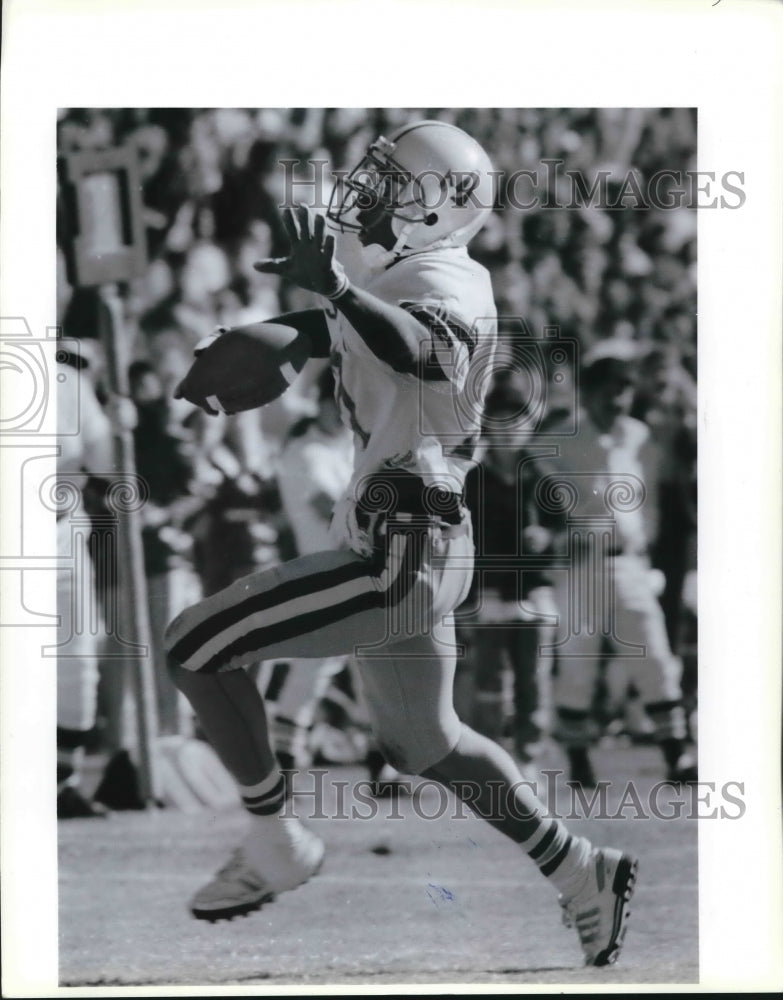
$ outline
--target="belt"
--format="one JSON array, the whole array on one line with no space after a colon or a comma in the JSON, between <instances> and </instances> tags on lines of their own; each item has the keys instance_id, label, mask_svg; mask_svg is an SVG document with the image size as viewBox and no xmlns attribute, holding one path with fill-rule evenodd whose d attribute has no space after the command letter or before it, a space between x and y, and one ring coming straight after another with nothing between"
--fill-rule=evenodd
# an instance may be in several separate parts
<instances>
[{"instance_id":1,"label":"belt","mask_svg":"<svg viewBox=\"0 0 783 1000\"><path fill-rule=\"evenodd\" d=\"M397 512L387 516L387 524L392 525L419 523L427 525L437 524L441 537L448 539L464 536L468 534L471 526L467 510L463 508L464 514L458 523L447 522L433 514L422 515L403 512Z\"/></svg>"},{"instance_id":2,"label":"belt","mask_svg":"<svg viewBox=\"0 0 783 1000\"><path fill-rule=\"evenodd\" d=\"M419 476L403 471L393 471L380 473L370 477L357 504L357 515L367 517L380 514L399 519L404 515L409 521L418 518L433 519L456 527L462 524L464 519L464 507L462 494L450 491L438 485L427 485Z\"/></svg>"}]
</instances>

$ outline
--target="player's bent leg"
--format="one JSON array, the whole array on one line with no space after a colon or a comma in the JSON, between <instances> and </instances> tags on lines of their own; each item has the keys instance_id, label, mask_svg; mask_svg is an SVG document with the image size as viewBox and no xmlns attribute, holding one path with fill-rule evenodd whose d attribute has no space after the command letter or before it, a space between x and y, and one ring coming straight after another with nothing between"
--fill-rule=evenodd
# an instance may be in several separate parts
<instances>
[{"instance_id":1,"label":"player's bent leg","mask_svg":"<svg viewBox=\"0 0 783 1000\"><path fill-rule=\"evenodd\" d=\"M250 816L248 834L223 867L196 894L189 905L194 917L214 921L254 911L280 892L294 888L306 881L320 868L325 850L322 841L293 817L281 815L285 799L285 785L270 743L264 702L255 684L244 670L193 670L194 663L203 665L211 660L221 668L242 657L235 646L241 630L251 633L265 604L284 621L280 610L308 589L290 585L307 576L314 594L322 584L312 566L302 567L300 560L299 572L273 572L248 578L181 614L167 631L169 669L174 683L188 698L218 756L237 781L244 805ZM323 560L317 565L322 574L325 566L338 560ZM250 600L251 608L243 607Z\"/></svg>"},{"instance_id":2,"label":"player's bent leg","mask_svg":"<svg viewBox=\"0 0 783 1000\"><path fill-rule=\"evenodd\" d=\"M166 635L169 666L175 685L187 696L218 755L241 786L253 786L266 777L274 763L263 700L239 666L245 662L276 656L310 656L346 652L383 639L389 631L388 596L403 575L413 580L416 591L413 608L426 603L427 582L421 581L417 563L408 561L409 541L403 538L381 561L363 559L351 552L318 553L245 578L182 613L170 625ZM408 591L396 588L406 601Z\"/></svg>"},{"instance_id":3,"label":"player's bent leg","mask_svg":"<svg viewBox=\"0 0 783 1000\"><path fill-rule=\"evenodd\" d=\"M237 781L244 806L250 815L248 832L241 845L233 851L227 863L195 894L190 904L190 911L196 918L215 921L254 911L283 891L296 888L318 871L323 860L324 846L321 840L294 817L282 815L286 789L277 761L270 745L264 704L256 686L244 670L212 674L192 673L172 662L170 666L172 678L194 707L204 731L224 765Z\"/></svg>"},{"instance_id":4,"label":"player's bent leg","mask_svg":"<svg viewBox=\"0 0 783 1000\"><path fill-rule=\"evenodd\" d=\"M350 552L327 552L305 557L244 579L182 613L167 629L166 642L172 679L190 701L218 755L237 780L245 807L252 815L251 828L239 849L192 901L191 910L195 916L213 921L256 909L276 893L300 885L318 869L323 857L323 843L294 819L282 815L286 787L271 749L263 700L241 667L263 657L332 655L352 651L357 645L378 643L389 631L389 609L409 600L411 589L419 582L413 608L426 603L427 582L419 572L420 563L413 555L425 550L411 544L410 538L399 536L380 559L363 559Z\"/></svg>"},{"instance_id":5,"label":"player's bent leg","mask_svg":"<svg viewBox=\"0 0 783 1000\"><path fill-rule=\"evenodd\" d=\"M450 751L459 739L461 724L453 706L452 693L456 662L453 626L446 624L430 635L417 636L398 642L373 655L357 656L356 660L372 728L380 750L390 765L407 774L419 774Z\"/></svg>"},{"instance_id":6,"label":"player's bent leg","mask_svg":"<svg viewBox=\"0 0 783 1000\"><path fill-rule=\"evenodd\" d=\"M449 787L479 816L520 845L557 890L567 926L575 926L587 965L601 966L614 963L619 955L627 928L628 906L634 888L638 863L635 857L612 848L596 848L587 839L572 834L561 820L547 817L545 808L536 797L530 784L524 781L513 760L504 750L486 738L464 726L457 746L444 758L424 773Z\"/></svg>"},{"instance_id":7,"label":"player's bent leg","mask_svg":"<svg viewBox=\"0 0 783 1000\"><path fill-rule=\"evenodd\" d=\"M268 723L263 699L251 677L243 669L214 674L193 673L170 661L169 671L174 684L186 697L194 709L202 729L224 765L240 786L252 786L268 775L277 762L268 738Z\"/></svg>"},{"instance_id":8,"label":"player's bent leg","mask_svg":"<svg viewBox=\"0 0 783 1000\"><path fill-rule=\"evenodd\" d=\"M521 846L558 891L568 919L575 921L587 964L608 964L617 958L624 935L637 860L612 849L596 849L584 838L571 834L561 821L549 817L510 755L499 746L459 722L450 699L454 673L453 630L447 622L437 635L417 637L389 648L388 658L361 658L360 669L377 736L392 763L404 770L439 781L461 798L471 809Z\"/></svg>"},{"instance_id":9,"label":"player's bent leg","mask_svg":"<svg viewBox=\"0 0 783 1000\"><path fill-rule=\"evenodd\" d=\"M188 670L209 673L248 665L259 660L283 656L320 657L350 653L353 637L345 622L369 611L378 612L377 632L382 618L383 599L375 574L376 564L351 552L342 551L311 554L245 578L183 611L168 627L165 641L169 656ZM361 633L367 633L366 623L362 623Z\"/></svg>"}]
</instances>

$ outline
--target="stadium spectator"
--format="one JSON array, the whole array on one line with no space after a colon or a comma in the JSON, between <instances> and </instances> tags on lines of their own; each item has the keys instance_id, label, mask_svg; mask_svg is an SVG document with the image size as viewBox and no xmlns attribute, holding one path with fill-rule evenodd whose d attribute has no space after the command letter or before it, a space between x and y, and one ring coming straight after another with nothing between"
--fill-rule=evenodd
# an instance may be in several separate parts
<instances>
[{"instance_id":1,"label":"stadium spectator","mask_svg":"<svg viewBox=\"0 0 783 1000\"><path fill-rule=\"evenodd\" d=\"M689 207L608 210L599 204L588 208L568 208L573 194L567 171L579 171L588 190L603 171L608 175L607 189L610 199L621 192L624 179L632 171L642 192L658 170L683 172L695 166L696 118L690 109L426 109L426 115L450 121L476 135L507 177L522 169L537 170L536 183L518 184L512 193L519 199L538 197L540 206L533 212L520 208L501 190L497 216L476 241L476 256L492 270L502 311L506 286L512 311L525 316L535 330L542 322L575 332L586 345L631 323L642 342L660 339L661 319L666 316L683 349L693 352L695 211ZM229 265L228 286L243 272L242 247L262 225L272 248L256 256L277 256L284 241L276 211L286 194L281 158L299 160L293 174L302 182L314 175L306 161L320 157L338 168L351 164L371 136L419 115L419 110L311 109L73 109L60 112L59 130L60 151L101 148L128 141L140 150L150 249L154 259L169 264L196 239L195 228L227 258ZM270 302L268 316L289 307L290 286L282 282L280 309ZM209 209L215 221L211 233L193 221ZM541 159L559 160L558 170L542 170ZM295 190L303 201L308 191L304 183ZM529 275L520 268L522 262L533 264ZM194 331L203 321L193 316Z\"/></svg>"},{"instance_id":2,"label":"stadium spectator","mask_svg":"<svg viewBox=\"0 0 783 1000\"><path fill-rule=\"evenodd\" d=\"M582 408L577 433L557 438L559 456L547 460L551 470L536 489L539 501L550 517L559 512L563 518L555 539L556 551L572 560L568 570L554 571L556 601L559 613L557 677L553 694L558 717L556 735L567 749L572 779L587 786L596 784L588 749L598 732L591 711L603 646L611 650L610 665L620 688L631 680L641 696L665 759L667 778L676 781L695 781L697 768L686 746L685 716L682 703L681 663L671 652L661 607L654 592L648 550L658 531L658 492L662 471L661 456L644 424L628 416L634 397L637 346L631 341L602 341L584 357L581 375Z\"/></svg>"},{"instance_id":3,"label":"stadium spectator","mask_svg":"<svg viewBox=\"0 0 783 1000\"><path fill-rule=\"evenodd\" d=\"M158 720L161 734L180 733L180 696L168 678L162 641L166 625L172 614L178 613L190 589L185 578L193 574L190 564L192 540L186 529L188 522L202 506L205 498L194 491L194 466L187 439L173 427L161 380L149 361L137 360L130 366L129 375L131 397L136 407L137 419L133 433L137 474L145 481L150 496L140 512L144 553L151 638L153 651L158 708Z\"/></svg>"},{"instance_id":4,"label":"stadium spectator","mask_svg":"<svg viewBox=\"0 0 783 1000\"><path fill-rule=\"evenodd\" d=\"M543 554L550 546L550 533L540 525L533 495L539 475L534 453L524 450L532 437L526 421L530 399L523 385L507 373L502 373L488 396L485 412L485 448L479 464L468 473L465 490L466 503L472 514L477 561L471 604L478 601L477 620L471 630L469 663L475 682L472 723L478 731L496 740L511 733L516 757L525 763L533 759L544 728L548 696L548 661L538 658L540 644L551 644L555 610L549 577L540 568L521 571L515 557ZM505 558L506 568L482 568L482 559ZM511 674L513 695L509 700L504 682L506 673Z\"/></svg>"},{"instance_id":5,"label":"stadium spectator","mask_svg":"<svg viewBox=\"0 0 783 1000\"><path fill-rule=\"evenodd\" d=\"M343 426L334 397L334 380L331 369L326 367L318 382L318 412L314 417L304 418L291 429L278 461L278 482L284 511L294 535L297 556L322 551L328 546L328 531L334 505L350 480L353 457L352 433ZM346 657L332 657L321 661L291 658L286 661L285 675L278 687L274 701L273 742L283 768L292 769L308 766L311 762L308 739L318 701L323 696L333 675L344 669Z\"/></svg>"},{"instance_id":6,"label":"stadium spectator","mask_svg":"<svg viewBox=\"0 0 783 1000\"><path fill-rule=\"evenodd\" d=\"M83 760L86 746L96 721L101 637L98 630L86 624L100 612L89 542L89 519L84 506L83 493L89 472L105 473L113 467L111 425L98 400L84 360L80 354L72 352L59 364L57 400L59 426L80 426L80 433L61 435L57 465L59 495L71 502L62 506L57 517L57 553L62 562L57 575L58 643L57 686L57 814L59 819L101 817L108 811L91 799L83 787Z\"/></svg>"},{"instance_id":7,"label":"stadium spectator","mask_svg":"<svg viewBox=\"0 0 783 1000\"><path fill-rule=\"evenodd\" d=\"M640 361L638 383L631 414L648 425L653 440L661 452L660 495L660 528L651 553L652 563L664 573L665 587L661 598L670 642L674 651L678 650L683 623L682 593L686 573L695 568L696 504L696 385L682 364L676 343L662 343L651 348Z\"/></svg>"}]
</instances>

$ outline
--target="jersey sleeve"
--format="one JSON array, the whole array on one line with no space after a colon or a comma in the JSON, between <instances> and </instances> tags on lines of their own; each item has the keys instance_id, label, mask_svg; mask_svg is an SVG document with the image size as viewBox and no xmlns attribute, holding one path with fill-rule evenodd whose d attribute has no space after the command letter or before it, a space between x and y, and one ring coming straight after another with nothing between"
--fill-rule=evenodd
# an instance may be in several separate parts
<instances>
[{"instance_id":1,"label":"jersey sleeve","mask_svg":"<svg viewBox=\"0 0 783 1000\"><path fill-rule=\"evenodd\" d=\"M445 303L421 301L401 301L399 305L418 321L423 331L418 362L414 374L428 382L447 383L461 390L464 385L468 369L476 347L476 331Z\"/></svg>"},{"instance_id":2,"label":"jersey sleeve","mask_svg":"<svg viewBox=\"0 0 783 1000\"><path fill-rule=\"evenodd\" d=\"M463 247L414 255L391 266L370 290L386 301L404 309L418 321L420 332L420 353L411 371L403 376L424 379L430 387L446 392L463 391L478 342L482 317L496 314L488 274L483 267L469 258Z\"/></svg>"}]
</instances>

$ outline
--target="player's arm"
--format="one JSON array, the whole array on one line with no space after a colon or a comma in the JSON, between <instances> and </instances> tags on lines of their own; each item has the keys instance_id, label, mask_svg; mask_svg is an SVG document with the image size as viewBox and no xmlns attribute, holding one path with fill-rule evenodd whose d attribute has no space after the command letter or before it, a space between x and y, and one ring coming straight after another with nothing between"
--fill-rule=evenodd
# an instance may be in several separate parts
<instances>
[{"instance_id":1,"label":"player's arm","mask_svg":"<svg viewBox=\"0 0 783 1000\"><path fill-rule=\"evenodd\" d=\"M401 307L389 304L368 292L349 284L340 296L334 300L336 307L348 320L374 354L397 371L414 373L418 368L420 345L428 336L426 329L412 314Z\"/></svg>"},{"instance_id":2,"label":"player's arm","mask_svg":"<svg viewBox=\"0 0 783 1000\"><path fill-rule=\"evenodd\" d=\"M321 308L315 308L288 313L275 317L267 322L284 324L294 328L308 337L312 345L311 358L328 358L331 352L331 344L329 331L325 313Z\"/></svg>"},{"instance_id":3,"label":"player's arm","mask_svg":"<svg viewBox=\"0 0 783 1000\"><path fill-rule=\"evenodd\" d=\"M293 249L288 257L262 261L254 265L260 272L280 274L302 287L328 297L346 317L374 354L398 371L413 372L417 369L420 343L429 336L427 330L414 315L402 308L385 302L370 293L350 285L341 266L334 258L334 236L325 234L325 218L318 214L312 215L305 206L299 206L296 211L285 209L283 219ZM279 319L294 325L289 317Z\"/></svg>"}]
</instances>

